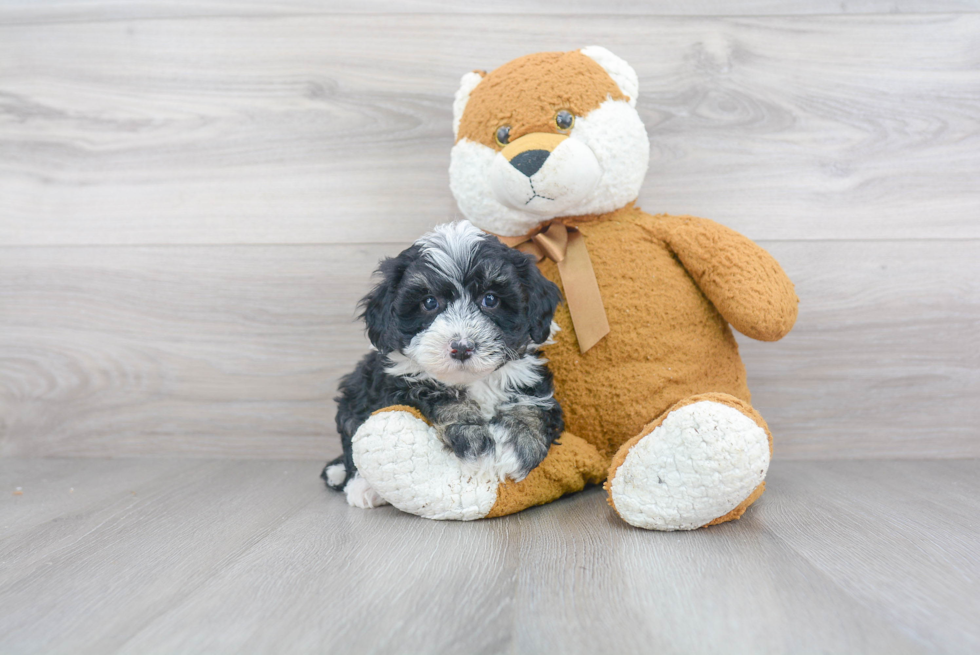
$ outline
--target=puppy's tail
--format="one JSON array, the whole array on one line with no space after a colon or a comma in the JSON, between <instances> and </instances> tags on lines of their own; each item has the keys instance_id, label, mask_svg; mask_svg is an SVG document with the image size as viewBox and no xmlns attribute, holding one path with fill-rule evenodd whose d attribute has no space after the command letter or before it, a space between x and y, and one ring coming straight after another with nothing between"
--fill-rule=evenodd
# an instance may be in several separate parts
<instances>
[{"instance_id":1,"label":"puppy's tail","mask_svg":"<svg viewBox=\"0 0 980 655\"><path fill-rule=\"evenodd\" d=\"M347 483L350 476L345 463L343 454L341 456L327 463L320 476L324 481L326 486L336 491L343 491Z\"/></svg>"}]
</instances>

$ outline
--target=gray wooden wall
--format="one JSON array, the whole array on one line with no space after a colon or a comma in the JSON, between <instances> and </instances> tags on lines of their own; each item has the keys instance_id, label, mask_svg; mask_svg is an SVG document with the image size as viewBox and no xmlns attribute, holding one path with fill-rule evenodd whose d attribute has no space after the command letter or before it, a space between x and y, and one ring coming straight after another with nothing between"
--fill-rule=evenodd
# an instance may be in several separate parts
<instances>
[{"instance_id":1,"label":"gray wooden wall","mask_svg":"<svg viewBox=\"0 0 980 655\"><path fill-rule=\"evenodd\" d=\"M379 257L396 253L427 228L457 216L448 185L452 93L463 71L494 67L526 52L602 44L628 60L640 74L639 109L652 139L652 158L640 205L651 212L691 213L713 218L761 242L794 278L803 304L795 332L777 345L741 341L756 402L775 432L778 458L980 456L980 19L978 0L650 1L527 0L469 3L441 0L337 2L1 0L0 5L0 456L170 455L291 458L325 457L338 451L333 423L335 382L368 347L352 312Z\"/></svg>"}]
</instances>

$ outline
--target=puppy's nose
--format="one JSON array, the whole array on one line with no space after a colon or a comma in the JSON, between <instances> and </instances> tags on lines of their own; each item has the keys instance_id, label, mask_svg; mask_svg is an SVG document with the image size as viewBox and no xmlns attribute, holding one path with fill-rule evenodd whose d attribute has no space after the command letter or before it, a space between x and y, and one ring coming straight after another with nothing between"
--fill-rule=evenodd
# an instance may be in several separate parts
<instances>
[{"instance_id":1,"label":"puppy's nose","mask_svg":"<svg viewBox=\"0 0 980 655\"><path fill-rule=\"evenodd\" d=\"M531 177L541 168L551 153L546 150L529 150L519 154L510 161L511 165L526 176Z\"/></svg>"},{"instance_id":2,"label":"puppy's nose","mask_svg":"<svg viewBox=\"0 0 980 655\"><path fill-rule=\"evenodd\" d=\"M453 340L450 345L451 349L450 354L452 358L462 362L470 358L473 354L476 345L471 341L464 339L459 340Z\"/></svg>"}]
</instances>

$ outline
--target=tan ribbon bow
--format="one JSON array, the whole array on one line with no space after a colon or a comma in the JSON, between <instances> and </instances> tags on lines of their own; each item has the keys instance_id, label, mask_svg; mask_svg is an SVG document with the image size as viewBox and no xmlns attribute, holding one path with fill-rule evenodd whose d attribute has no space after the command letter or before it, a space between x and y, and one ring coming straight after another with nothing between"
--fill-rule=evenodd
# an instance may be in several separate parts
<instances>
[{"instance_id":1,"label":"tan ribbon bow","mask_svg":"<svg viewBox=\"0 0 980 655\"><path fill-rule=\"evenodd\" d=\"M504 244L535 256L540 263L545 257L557 263L574 329L582 354L587 351L609 333L610 329L592 264L583 236L577 228L568 226L558 221L553 221L539 232L519 237L497 237Z\"/></svg>"}]
</instances>

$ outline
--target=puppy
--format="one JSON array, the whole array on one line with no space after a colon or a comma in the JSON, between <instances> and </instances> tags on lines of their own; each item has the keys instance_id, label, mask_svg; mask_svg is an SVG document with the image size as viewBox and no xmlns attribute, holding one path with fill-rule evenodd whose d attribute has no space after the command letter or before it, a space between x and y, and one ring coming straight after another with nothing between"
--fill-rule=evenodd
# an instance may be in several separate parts
<instances>
[{"instance_id":1,"label":"puppy","mask_svg":"<svg viewBox=\"0 0 980 655\"><path fill-rule=\"evenodd\" d=\"M345 491L350 505L370 508L385 503L356 472L351 443L354 433L373 411L396 404L417 408L436 429L441 442L468 466L491 469L500 479L521 480L542 461L564 425L561 407L554 399L552 377L537 349L549 340L560 293L557 286L542 276L531 257L508 247L465 221L439 226L396 257L383 260L377 272L383 279L361 302L367 334L375 350L364 357L353 372L341 379L336 420L344 454L326 465L321 476L329 488Z\"/></svg>"}]
</instances>

